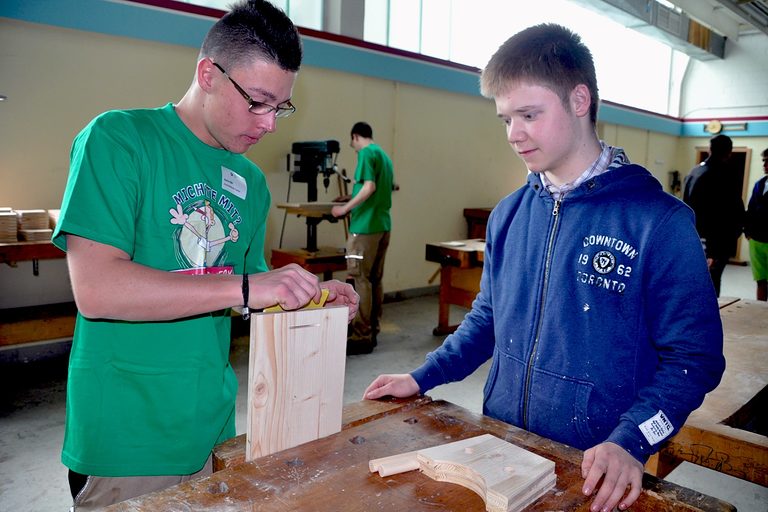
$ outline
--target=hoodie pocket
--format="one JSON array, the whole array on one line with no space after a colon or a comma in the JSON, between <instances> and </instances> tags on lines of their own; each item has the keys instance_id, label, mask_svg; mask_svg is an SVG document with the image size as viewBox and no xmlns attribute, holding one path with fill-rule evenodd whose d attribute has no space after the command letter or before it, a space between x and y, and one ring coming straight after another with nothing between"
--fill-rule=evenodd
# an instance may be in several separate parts
<instances>
[{"instance_id":1,"label":"hoodie pocket","mask_svg":"<svg viewBox=\"0 0 768 512\"><path fill-rule=\"evenodd\" d=\"M582 449L595 446L598 433L593 427L603 422L605 418L590 418L589 407L594 387L594 383L541 370L534 370L527 405L529 430L548 438Z\"/></svg>"},{"instance_id":2,"label":"hoodie pocket","mask_svg":"<svg viewBox=\"0 0 768 512\"><path fill-rule=\"evenodd\" d=\"M495 349L493 361L484 390L484 403L483 412L487 415L518 426L522 426L520 414L521 410L522 385L524 378L525 364L519 360Z\"/></svg>"}]
</instances>

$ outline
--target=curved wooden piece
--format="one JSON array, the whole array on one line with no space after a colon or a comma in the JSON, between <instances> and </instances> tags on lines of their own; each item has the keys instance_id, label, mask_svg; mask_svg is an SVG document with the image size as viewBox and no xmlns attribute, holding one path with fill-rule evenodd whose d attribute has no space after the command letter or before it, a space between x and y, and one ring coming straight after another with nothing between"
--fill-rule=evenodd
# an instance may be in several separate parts
<instances>
[{"instance_id":1,"label":"curved wooden piece","mask_svg":"<svg viewBox=\"0 0 768 512\"><path fill-rule=\"evenodd\" d=\"M420 468L426 475L435 480L459 484L477 493L484 501L488 512L506 512L521 509L529 505L554 486L556 479L554 462L486 433L480 436L423 450L416 452Z\"/></svg>"}]
</instances>

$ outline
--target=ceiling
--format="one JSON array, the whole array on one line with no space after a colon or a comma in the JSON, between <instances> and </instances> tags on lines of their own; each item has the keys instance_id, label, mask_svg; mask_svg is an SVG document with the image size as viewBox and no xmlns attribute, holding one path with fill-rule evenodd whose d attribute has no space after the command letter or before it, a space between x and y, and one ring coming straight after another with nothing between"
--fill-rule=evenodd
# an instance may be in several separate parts
<instances>
[{"instance_id":1,"label":"ceiling","mask_svg":"<svg viewBox=\"0 0 768 512\"><path fill-rule=\"evenodd\" d=\"M740 36L748 34L761 33L768 36L768 0L667 0L667 2L676 6L691 18L708 27L712 30L731 39L736 39Z\"/></svg>"}]
</instances>

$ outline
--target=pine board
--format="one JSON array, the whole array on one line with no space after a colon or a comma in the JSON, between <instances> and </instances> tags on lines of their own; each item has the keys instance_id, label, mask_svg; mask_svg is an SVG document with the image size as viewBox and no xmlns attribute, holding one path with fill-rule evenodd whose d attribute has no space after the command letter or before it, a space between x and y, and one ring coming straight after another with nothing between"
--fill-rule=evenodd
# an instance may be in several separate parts
<instances>
[{"instance_id":1,"label":"pine board","mask_svg":"<svg viewBox=\"0 0 768 512\"><path fill-rule=\"evenodd\" d=\"M317 309L258 314L252 316L250 342L246 437L246 461L299 445L340 431L343 403L343 389L346 357L347 307L326 307Z\"/></svg>"},{"instance_id":2,"label":"pine board","mask_svg":"<svg viewBox=\"0 0 768 512\"><path fill-rule=\"evenodd\" d=\"M434 480L458 484L473 491L483 499L488 512L505 512L521 510L553 488L556 482L555 466L554 462L489 434L478 436L421 450L370 460L368 469L385 477L402 472L418 469Z\"/></svg>"}]
</instances>

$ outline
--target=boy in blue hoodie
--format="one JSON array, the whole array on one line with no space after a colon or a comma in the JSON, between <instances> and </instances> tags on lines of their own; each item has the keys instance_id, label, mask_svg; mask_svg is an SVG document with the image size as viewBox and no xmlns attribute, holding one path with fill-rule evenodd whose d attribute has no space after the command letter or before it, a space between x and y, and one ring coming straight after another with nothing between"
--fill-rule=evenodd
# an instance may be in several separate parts
<instances>
[{"instance_id":1,"label":"boy in blue hoodie","mask_svg":"<svg viewBox=\"0 0 768 512\"><path fill-rule=\"evenodd\" d=\"M582 466L584 495L593 496L592 512L628 508L640 495L644 463L718 384L724 368L722 328L716 297L690 209L665 191L646 169L630 163L623 150L600 141L596 133L598 93L592 55L577 35L559 25L545 24L528 28L506 41L492 57L481 76L481 92L494 100L511 146L529 168L527 184L501 201L489 217L480 292L460 327L412 373L378 376L365 391L364 398L375 399L387 395L403 397L425 392L438 385L463 379L492 357L492 364L484 391L483 413L585 451Z\"/></svg>"}]
</instances>

